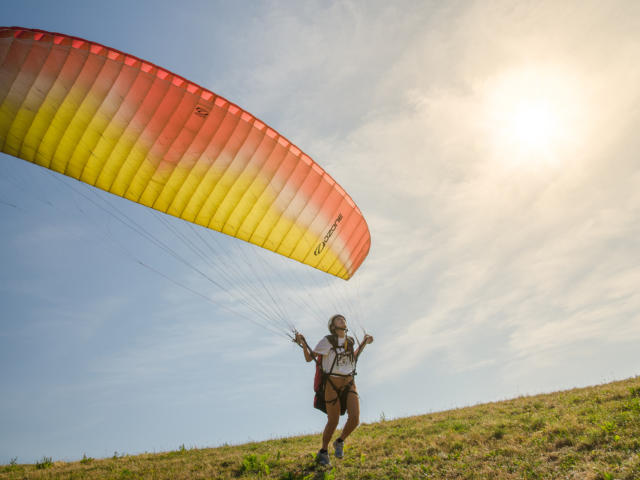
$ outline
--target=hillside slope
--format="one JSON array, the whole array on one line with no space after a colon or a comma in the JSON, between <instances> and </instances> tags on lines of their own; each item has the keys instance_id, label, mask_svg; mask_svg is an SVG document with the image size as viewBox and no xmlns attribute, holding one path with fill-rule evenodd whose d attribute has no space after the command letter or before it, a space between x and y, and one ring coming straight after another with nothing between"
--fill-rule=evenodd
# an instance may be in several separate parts
<instances>
[{"instance_id":1,"label":"hillside slope","mask_svg":"<svg viewBox=\"0 0 640 480\"><path fill-rule=\"evenodd\" d=\"M343 460L332 459L333 467L325 470L315 466L313 458L319 443L320 434L208 449L184 449L166 453L123 456L100 460L86 458L79 462L53 462L45 457L36 465L8 465L0 467L0 479L81 479L225 479L248 478L303 479L541 479L640 479L640 377L603 385L527 397L425 415L361 425L349 440Z\"/></svg>"}]
</instances>

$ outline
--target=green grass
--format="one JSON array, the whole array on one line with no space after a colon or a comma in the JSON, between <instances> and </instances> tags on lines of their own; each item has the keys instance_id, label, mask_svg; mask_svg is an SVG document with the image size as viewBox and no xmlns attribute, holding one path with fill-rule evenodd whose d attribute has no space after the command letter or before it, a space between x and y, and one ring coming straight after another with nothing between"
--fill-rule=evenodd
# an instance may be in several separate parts
<instances>
[{"instance_id":1,"label":"green grass","mask_svg":"<svg viewBox=\"0 0 640 480\"><path fill-rule=\"evenodd\" d=\"M535 479L624 480L640 479L640 376L626 380L598 386L528 397L419 416L361 425L346 443L344 460L332 459L333 467L321 470L312 460L320 442L320 435L310 435L208 449L186 449L183 444L177 451L155 454L131 455L116 454L107 460L85 457L79 462L54 462L49 456L34 465L20 465L13 459L10 465L0 466L1 479L216 479L334 480L339 479Z\"/></svg>"}]
</instances>

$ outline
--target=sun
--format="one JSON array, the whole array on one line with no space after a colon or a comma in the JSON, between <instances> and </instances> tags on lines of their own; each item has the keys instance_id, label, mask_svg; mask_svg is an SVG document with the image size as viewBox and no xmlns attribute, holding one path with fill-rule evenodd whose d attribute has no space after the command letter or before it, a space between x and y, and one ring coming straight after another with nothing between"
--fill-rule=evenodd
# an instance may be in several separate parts
<instances>
[{"instance_id":1,"label":"sun","mask_svg":"<svg viewBox=\"0 0 640 480\"><path fill-rule=\"evenodd\" d=\"M556 164L568 155L570 150L575 147L581 133L581 115L584 114L574 76L564 72L548 68L528 68L508 71L496 77L486 84L484 113L486 136L495 156L510 163L545 164Z\"/></svg>"},{"instance_id":2,"label":"sun","mask_svg":"<svg viewBox=\"0 0 640 480\"><path fill-rule=\"evenodd\" d=\"M559 115L555 110L550 101L544 98L530 98L519 101L511 112L512 120L510 129L507 133L513 141L521 144L524 148L544 151L549 149L560 132Z\"/></svg>"}]
</instances>

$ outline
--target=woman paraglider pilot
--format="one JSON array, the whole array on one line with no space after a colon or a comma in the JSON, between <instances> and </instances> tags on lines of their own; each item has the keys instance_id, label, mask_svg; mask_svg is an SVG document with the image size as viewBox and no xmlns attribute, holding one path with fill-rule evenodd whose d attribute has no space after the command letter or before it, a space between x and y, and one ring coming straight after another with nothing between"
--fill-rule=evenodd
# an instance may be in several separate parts
<instances>
[{"instance_id":1,"label":"woman paraglider pilot","mask_svg":"<svg viewBox=\"0 0 640 480\"><path fill-rule=\"evenodd\" d=\"M354 339L347 335L347 326L345 317L338 313L329 320L328 327L331 334L322 338L315 348L311 351L304 337L297 332L294 341L303 348L304 355L307 362L316 361L316 378L314 384L316 395L314 401L314 407L321 410L327 414L327 421L322 438L322 447L316 455L316 461L320 464L326 466L330 465L328 446L339 422L339 417L346 412L348 417L340 435L333 443L335 458L342 458L344 442L359 424L359 397L355 383L356 366L358 358L366 345L373 342L373 336L365 334L362 342L356 347Z\"/></svg>"}]
</instances>

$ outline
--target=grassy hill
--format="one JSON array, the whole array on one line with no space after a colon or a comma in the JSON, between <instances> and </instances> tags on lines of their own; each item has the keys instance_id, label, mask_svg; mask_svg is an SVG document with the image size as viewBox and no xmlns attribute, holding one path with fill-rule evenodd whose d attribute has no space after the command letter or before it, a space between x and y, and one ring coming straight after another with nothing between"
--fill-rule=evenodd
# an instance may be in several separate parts
<instances>
[{"instance_id":1,"label":"grassy hill","mask_svg":"<svg viewBox=\"0 0 640 480\"><path fill-rule=\"evenodd\" d=\"M168 453L122 456L99 460L88 458L73 463L55 462L45 457L36 465L0 465L0 479L81 479L243 479L247 478L304 479L576 479L584 480L640 479L640 376L631 379L598 386L527 397L419 416L361 425L346 444L344 460L332 459L333 467L325 470L315 466L313 457L318 447L320 434L208 449L181 449Z\"/></svg>"}]
</instances>

